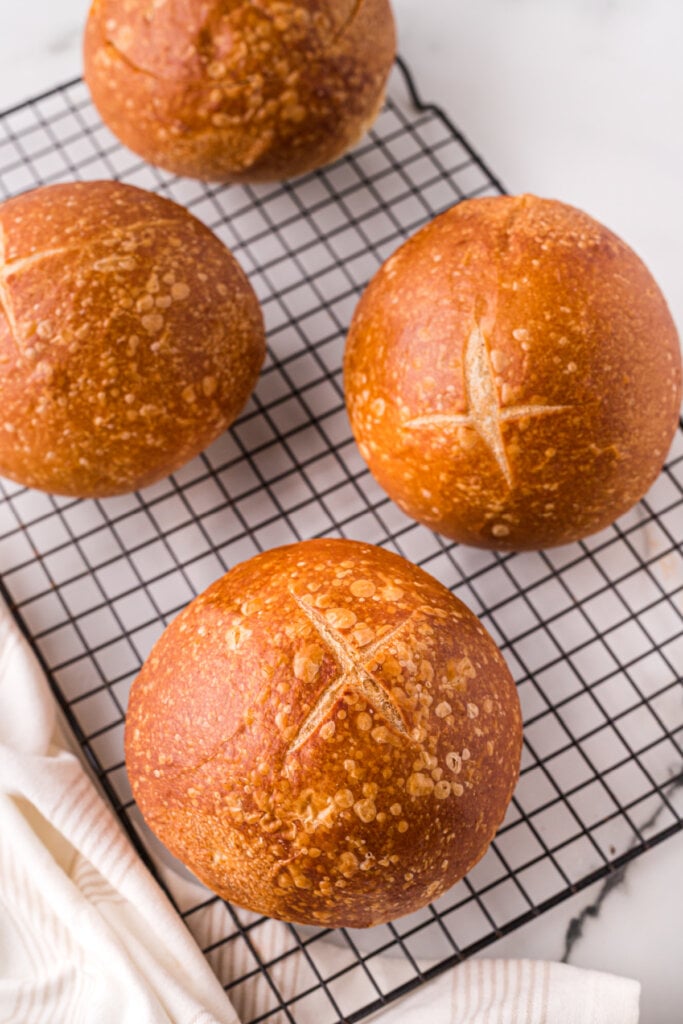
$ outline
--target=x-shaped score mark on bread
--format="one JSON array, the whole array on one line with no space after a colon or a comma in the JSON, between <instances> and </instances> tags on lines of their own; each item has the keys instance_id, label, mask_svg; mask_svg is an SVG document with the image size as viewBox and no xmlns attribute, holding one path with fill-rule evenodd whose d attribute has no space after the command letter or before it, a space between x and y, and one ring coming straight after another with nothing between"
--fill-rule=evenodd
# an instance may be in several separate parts
<instances>
[{"instance_id":1,"label":"x-shaped score mark on bread","mask_svg":"<svg viewBox=\"0 0 683 1024\"><path fill-rule=\"evenodd\" d=\"M11 335L17 346L21 348L22 334L8 283L9 278L28 268L53 256L60 256L73 251L78 251L88 248L87 243L79 243L75 245L43 250L26 257L14 259L8 262L6 258L6 240L4 231L0 225L0 308L5 314Z\"/></svg>"},{"instance_id":2,"label":"x-shaped score mark on bread","mask_svg":"<svg viewBox=\"0 0 683 1024\"><path fill-rule=\"evenodd\" d=\"M315 705L303 722L289 748L290 754L306 743L345 691L352 690L362 696L370 707L387 721L398 732L406 735L408 731L403 717L388 693L371 675L369 667L376 657L412 620L411 615L360 651L349 644L347 638L329 624L321 613L290 591L295 602L313 626L327 651L333 655L342 673L320 695Z\"/></svg>"},{"instance_id":3,"label":"x-shaped score mark on bread","mask_svg":"<svg viewBox=\"0 0 683 1024\"><path fill-rule=\"evenodd\" d=\"M469 427L476 431L491 451L508 486L513 487L513 476L502 432L502 423L534 416L543 416L567 410L570 406L552 406L539 404L521 405L502 408L499 402L496 383L485 337L480 325L476 324L470 334L465 352L464 369L465 390L468 410L466 414L445 414L437 413L417 417L404 423L404 427L414 429L441 427L447 429Z\"/></svg>"},{"instance_id":4,"label":"x-shaped score mark on bread","mask_svg":"<svg viewBox=\"0 0 683 1024\"><path fill-rule=\"evenodd\" d=\"M83 250L89 248L89 244L80 242L72 245L42 250L25 257L17 257L9 261L7 259L7 242L4 230L0 224L0 308L4 313L13 339L19 347L22 340L22 335L8 284L9 278L51 257L64 255L70 252Z\"/></svg>"},{"instance_id":5,"label":"x-shaped score mark on bread","mask_svg":"<svg viewBox=\"0 0 683 1024\"><path fill-rule=\"evenodd\" d=\"M4 230L0 224L0 308L4 313L12 337L17 344L19 340L17 323L12 299L7 284L8 269L6 259L6 240Z\"/></svg>"},{"instance_id":6,"label":"x-shaped score mark on bread","mask_svg":"<svg viewBox=\"0 0 683 1024\"><path fill-rule=\"evenodd\" d=\"M22 336L8 284L8 278L52 257L65 255L69 253L82 252L99 246L109 250L106 257L93 261L92 268L100 273L106 273L136 270L134 252L125 251L118 253L113 247L126 241L130 247L130 238L140 229L172 226L176 223L170 218L159 218L139 221L114 230L111 234L85 242L81 241L53 248L44 249L25 257L16 257L9 261L6 256L7 246L5 231L0 224L0 310L4 313L12 336L16 344L20 345Z\"/></svg>"}]
</instances>

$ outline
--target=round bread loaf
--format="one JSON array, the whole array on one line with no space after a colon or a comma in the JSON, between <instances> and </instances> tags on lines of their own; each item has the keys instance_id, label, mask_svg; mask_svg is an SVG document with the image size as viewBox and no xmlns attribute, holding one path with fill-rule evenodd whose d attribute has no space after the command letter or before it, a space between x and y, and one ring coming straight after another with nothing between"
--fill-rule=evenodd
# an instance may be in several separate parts
<instances>
[{"instance_id":1,"label":"round bread loaf","mask_svg":"<svg viewBox=\"0 0 683 1024\"><path fill-rule=\"evenodd\" d=\"M386 82L395 54L395 31L389 0L168 0L153 5L146 0L93 0L86 28L84 48L85 78L103 120L126 145L147 160L176 173L207 180L251 182L287 178L332 162L357 142L370 127L382 106Z\"/></svg>"},{"instance_id":2,"label":"round bread loaf","mask_svg":"<svg viewBox=\"0 0 683 1024\"><path fill-rule=\"evenodd\" d=\"M440 583L399 556L369 545L343 540L314 540L270 551L239 565L192 602L161 636L132 688L126 723L126 763L135 798L151 830L205 883L224 898L271 917L324 926L370 926L416 910L445 891L481 858L503 818L520 769L521 725L517 692L499 650L476 617Z\"/></svg>"},{"instance_id":3,"label":"round bread loaf","mask_svg":"<svg viewBox=\"0 0 683 1024\"><path fill-rule=\"evenodd\" d=\"M436 218L401 247L376 274L359 303L349 333L345 359L345 390L353 432L373 475L405 512L451 538L477 546L505 549L539 548L575 541L608 525L641 498L661 469L678 422L681 398L681 357L676 331L662 294L644 264L618 237L581 211L555 201L525 196L468 200Z\"/></svg>"},{"instance_id":4,"label":"round bread loaf","mask_svg":"<svg viewBox=\"0 0 683 1024\"><path fill-rule=\"evenodd\" d=\"M256 296L233 256L211 231L178 205L158 196L112 181L51 185L6 201L0 210L0 473L25 485L66 495L98 497L134 490L171 473L213 441L239 413L257 380L265 349L262 315Z\"/></svg>"}]
</instances>

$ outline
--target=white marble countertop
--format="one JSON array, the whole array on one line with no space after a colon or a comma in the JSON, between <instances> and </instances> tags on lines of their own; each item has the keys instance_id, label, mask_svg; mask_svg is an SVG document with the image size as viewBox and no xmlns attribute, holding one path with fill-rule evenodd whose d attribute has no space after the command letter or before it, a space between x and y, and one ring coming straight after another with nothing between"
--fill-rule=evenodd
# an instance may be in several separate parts
<instances>
[{"instance_id":1,"label":"white marble countertop","mask_svg":"<svg viewBox=\"0 0 683 1024\"><path fill-rule=\"evenodd\" d=\"M427 0L395 0L402 49L424 98L438 101L511 192L529 191L575 203L605 222L630 243L647 262L665 292L679 327L683 329L683 275L681 271L683 144L680 124L683 107L683 64L679 56L683 30L683 4L678 0L539 0ZM683 1012L683 888L680 884L683 834L649 851L605 884L594 885L486 950L485 956L525 956L558 959L636 977L643 982L641 1024L676 1024ZM35 0L29 5L3 3L3 31L0 37L0 109L5 109L80 73L80 35L89 0Z\"/></svg>"}]
</instances>

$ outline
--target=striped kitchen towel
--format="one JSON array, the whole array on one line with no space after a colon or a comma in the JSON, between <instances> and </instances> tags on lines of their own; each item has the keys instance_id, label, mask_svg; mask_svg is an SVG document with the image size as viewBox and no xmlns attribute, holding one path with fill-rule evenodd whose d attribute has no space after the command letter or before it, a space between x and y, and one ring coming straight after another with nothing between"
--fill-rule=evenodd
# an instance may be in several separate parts
<instances>
[{"instance_id":1,"label":"striped kitchen towel","mask_svg":"<svg viewBox=\"0 0 683 1024\"><path fill-rule=\"evenodd\" d=\"M55 703L39 666L5 608L0 605L0 1023L9 1024L239 1024L229 1000L180 919L140 861L115 818L66 743L56 720Z\"/></svg>"},{"instance_id":2,"label":"striped kitchen towel","mask_svg":"<svg viewBox=\"0 0 683 1024\"><path fill-rule=\"evenodd\" d=\"M140 861L120 827L59 730L54 701L39 666L6 609L0 603L0 1024L239 1024L237 1014L179 917ZM382 1021L408 1024L506 1024L637 1024L639 987L635 982L561 965L520 961L477 961L464 964L381 1012ZM274 920L249 935L262 960L279 961L278 988L284 1000L294 999L306 987L304 953L284 957L292 942L288 927ZM264 1006L255 980L253 990L241 985L239 1011L246 1021L272 1010L272 996ZM344 950L331 942L316 943L316 958L328 977L348 963ZM400 961L380 957L373 959L373 976L384 992L398 985ZM254 965L240 963L243 943L225 943L223 955L235 958L222 968L238 978ZM268 1018L278 1024L284 1015ZM297 1018L296 1002L290 1012Z\"/></svg>"}]
</instances>

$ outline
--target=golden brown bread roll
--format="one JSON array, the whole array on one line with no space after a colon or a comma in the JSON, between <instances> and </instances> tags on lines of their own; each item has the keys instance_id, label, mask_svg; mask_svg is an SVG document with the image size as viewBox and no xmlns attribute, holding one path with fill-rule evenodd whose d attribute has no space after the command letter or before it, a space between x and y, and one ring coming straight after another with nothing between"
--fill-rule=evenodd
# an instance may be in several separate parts
<instances>
[{"instance_id":1,"label":"golden brown bread roll","mask_svg":"<svg viewBox=\"0 0 683 1024\"><path fill-rule=\"evenodd\" d=\"M102 119L125 144L148 161L176 173L207 180L252 181L276 180L297 175L333 161L360 139L379 113L395 51L395 31L389 0L196 0L167 0L161 5L142 0L94 0L86 27L84 47L85 78Z\"/></svg>"},{"instance_id":2,"label":"golden brown bread roll","mask_svg":"<svg viewBox=\"0 0 683 1024\"><path fill-rule=\"evenodd\" d=\"M131 690L126 729L126 761L134 795L149 826L206 884L226 899L275 918L329 926L369 926L415 910L445 891L480 859L502 820L520 769L521 727L518 695L500 652L475 616L440 583L399 556L369 545L343 540L315 540L269 551L239 565L192 602L161 636Z\"/></svg>"},{"instance_id":3,"label":"golden brown bread roll","mask_svg":"<svg viewBox=\"0 0 683 1024\"><path fill-rule=\"evenodd\" d=\"M175 470L214 440L239 413L257 380L265 349L262 315L255 294L233 256L209 229L173 202L129 186L106 181L49 186L4 202L0 211L0 473L26 485L62 494L86 497L116 494L145 486Z\"/></svg>"},{"instance_id":4,"label":"golden brown bread roll","mask_svg":"<svg viewBox=\"0 0 683 1024\"><path fill-rule=\"evenodd\" d=\"M406 513L451 538L473 545L504 549L540 548L570 542L604 528L641 498L661 469L678 422L681 397L681 357L676 331L662 294L641 260L614 234L581 211L555 201L525 196L477 199L459 204L423 228L383 265L363 295L351 324L345 356L345 390L353 433L374 476Z\"/></svg>"}]
</instances>

